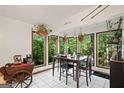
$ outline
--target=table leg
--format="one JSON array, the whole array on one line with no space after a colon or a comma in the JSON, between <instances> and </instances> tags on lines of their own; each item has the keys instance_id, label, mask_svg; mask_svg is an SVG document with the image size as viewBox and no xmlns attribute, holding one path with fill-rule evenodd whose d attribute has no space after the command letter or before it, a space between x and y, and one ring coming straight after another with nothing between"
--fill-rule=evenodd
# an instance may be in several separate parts
<instances>
[{"instance_id":1,"label":"table leg","mask_svg":"<svg viewBox=\"0 0 124 93\"><path fill-rule=\"evenodd\" d=\"M77 62L76 69L76 78L77 84L77 88L79 88L79 62Z\"/></svg>"},{"instance_id":2,"label":"table leg","mask_svg":"<svg viewBox=\"0 0 124 93\"><path fill-rule=\"evenodd\" d=\"M60 73L59 80L61 80L61 61L59 61L60 63Z\"/></svg>"}]
</instances>

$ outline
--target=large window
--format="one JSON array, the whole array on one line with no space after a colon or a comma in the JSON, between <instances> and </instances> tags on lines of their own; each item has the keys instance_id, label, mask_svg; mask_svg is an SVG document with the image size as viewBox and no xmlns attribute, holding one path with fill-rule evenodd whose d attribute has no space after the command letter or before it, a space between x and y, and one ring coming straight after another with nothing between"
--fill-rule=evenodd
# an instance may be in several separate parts
<instances>
[{"instance_id":1,"label":"large window","mask_svg":"<svg viewBox=\"0 0 124 93\"><path fill-rule=\"evenodd\" d=\"M68 40L68 54L74 55L73 54L74 52L77 53L77 41L76 37L69 37Z\"/></svg>"},{"instance_id":2,"label":"large window","mask_svg":"<svg viewBox=\"0 0 124 93\"><path fill-rule=\"evenodd\" d=\"M79 47L80 47L80 51L81 55L86 55L84 56L91 55L93 56L93 61L94 59L94 34L86 34L88 35L84 35L82 42L80 42ZM94 60L92 64L93 66L94 64Z\"/></svg>"},{"instance_id":3,"label":"large window","mask_svg":"<svg viewBox=\"0 0 124 93\"><path fill-rule=\"evenodd\" d=\"M109 68L109 61L112 55L112 54L114 51L119 52L121 48L122 45L119 39L122 37L122 31L120 30L116 30L114 31L110 31L97 33L97 65L98 67Z\"/></svg>"},{"instance_id":4,"label":"large window","mask_svg":"<svg viewBox=\"0 0 124 93\"><path fill-rule=\"evenodd\" d=\"M80 53L83 55L92 55L94 52L94 34L86 34L88 35L84 35L83 40L84 41L80 42Z\"/></svg>"},{"instance_id":5,"label":"large window","mask_svg":"<svg viewBox=\"0 0 124 93\"><path fill-rule=\"evenodd\" d=\"M52 36L49 36L48 39L48 56L49 62L50 64L53 60L53 56L57 54L57 43L58 39L57 36L54 36L52 39Z\"/></svg>"},{"instance_id":6,"label":"large window","mask_svg":"<svg viewBox=\"0 0 124 93\"><path fill-rule=\"evenodd\" d=\"M59 37L59 41L60 47L59 45L60 49L58 50L60 50L60 54L64 54L64 44L63 37Z\"/></svg>"},{"instance_id":7,"label":"large window","mask_svg":"<svg viewBox=\"0 0 124 93\"><path fill-rule=\"evenodd\" d=\"M32 47L33 61L35 66L39 65L43 65L44 63L44 41L43 37L39 35L35 32L33 30L32 35Z\"/></svg>"}]
</instances>

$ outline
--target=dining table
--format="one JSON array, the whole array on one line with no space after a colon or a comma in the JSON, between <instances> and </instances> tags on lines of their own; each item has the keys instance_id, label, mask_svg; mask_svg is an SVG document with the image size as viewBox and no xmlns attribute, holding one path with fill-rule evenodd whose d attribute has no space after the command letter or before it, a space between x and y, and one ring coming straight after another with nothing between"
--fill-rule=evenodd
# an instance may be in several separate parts
<instances>
[{"instance_id":1,"label":"dining table","mask_svg":"<svg viewBox=\"0 0 124 93\"><path fill-rule=\"evenodd\" d=\"M76 76L77 88L79 88L79 77L80 73L79 75L80 71L80 64L81 62L86 60L87 58L87 56L81 56L79 57L67 57L67 62L71 62L76 64ZM52 70L52 74L54 77L55 64L58 60L58 63L61 61L59 60L65 57L58 56L54 56L53 59L54 60L52 66L53 64ZM56 62L56 60L57 60L57 61Z\"/></svg>"}]
</instances>

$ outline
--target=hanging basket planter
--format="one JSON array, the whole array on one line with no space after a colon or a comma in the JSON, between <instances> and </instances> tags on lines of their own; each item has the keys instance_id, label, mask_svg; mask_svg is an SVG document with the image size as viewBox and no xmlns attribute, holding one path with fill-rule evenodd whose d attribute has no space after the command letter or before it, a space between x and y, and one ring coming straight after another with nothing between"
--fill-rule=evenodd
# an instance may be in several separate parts
<instances>
[{"instance_id":1,"label":"hanging basket planter","mask_svg":"<svg viewBox=\"0 0 124 93\"><path fill-rule=\"evenodd\" d=\"M65 42L69 39L65 36L63 38L64 43Z\"/></svg>"},{"instance_id":2,"label":"hanging basket planter","mask_svg":"<svg viewBox=\"0 0 124 93\"><path fill-rule=\"evenodd\" d=\"M78 38L79 42L82 42L84 38L85 37L81 34L77 36L79 37Z\"/></svg>"}]
</instances>

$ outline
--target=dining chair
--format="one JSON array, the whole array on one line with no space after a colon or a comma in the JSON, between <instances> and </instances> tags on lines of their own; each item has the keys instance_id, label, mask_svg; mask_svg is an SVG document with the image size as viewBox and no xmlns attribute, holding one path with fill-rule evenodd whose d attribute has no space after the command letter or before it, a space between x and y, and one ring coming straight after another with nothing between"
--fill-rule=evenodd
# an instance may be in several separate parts
<instances>
[{"instance_id":1,"label":"dining chair","mask_svg":"<svg viewBox=\"0 0 124 93\"><path fill-rule=\"evenodd\" d=\"M85 72L86 76L86 80L87 86L89 86L88 81L88 77L91 83L92 68L92 56L88 56L86 61L82 61L81 65L80 66L80 70L86 71ZM88 73L88 72L89 72L90 73ZM88 75L89 74L89 77Z\"/></svg>"},{"instance_id":2,"label":"dining chair","mask_svg":"<svg viewBox=\"0 0 124 93\"><path fill-rule=\"evenodd\" d=\"M68 57L61 57L60 60L60 75L59 80L61 80L61 78L62 74L61 76L62 72L64 74L65 71L66 81L66 86L68 83L68 76L72 76L74 81L74 63L70 62L69 61L67 58ZM70 74L69 75L69 70L72 69L72 73Z\"/></svg>"},{"instance_id":3,"label":"dining chair","mask_svg":"<svg viewBox=\"0 0 124 93\"><path fill-rule=\"evenodd\" d=\"M54 55L52 59L53 62L57 63L57 72L59 72L60 64L60 62L58 58L55 57L60 57L60 54L56 55Z\"/></svg>"}]
</instances>

